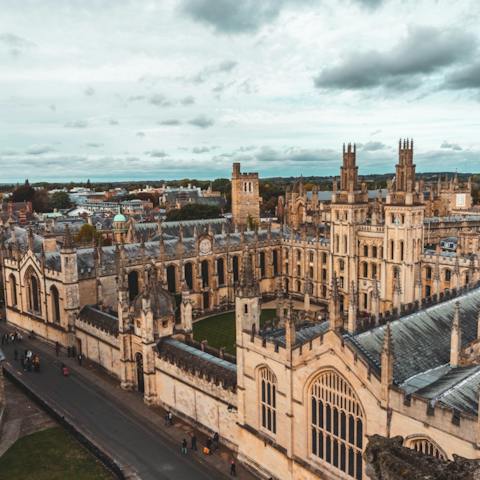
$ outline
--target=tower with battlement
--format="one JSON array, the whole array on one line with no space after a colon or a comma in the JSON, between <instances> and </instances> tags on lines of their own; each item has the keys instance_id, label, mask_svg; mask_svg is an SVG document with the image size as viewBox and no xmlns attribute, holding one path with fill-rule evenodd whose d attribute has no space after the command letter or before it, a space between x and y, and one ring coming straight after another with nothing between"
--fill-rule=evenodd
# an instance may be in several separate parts
<instances>
[{"instance_id":1,"label":"tower with battlement","mask_svg":"<svg viewBox=\"0 0 480 480\"><path fill-rule=\"evenodd\" d=\"M240 170L240 163L234 163L232 174L232 214L234 224L238 226L245 225L250 225L258 224L260 217L260 206L259 183L258 173L242 173Z\"/></svg>"}]
</instances>

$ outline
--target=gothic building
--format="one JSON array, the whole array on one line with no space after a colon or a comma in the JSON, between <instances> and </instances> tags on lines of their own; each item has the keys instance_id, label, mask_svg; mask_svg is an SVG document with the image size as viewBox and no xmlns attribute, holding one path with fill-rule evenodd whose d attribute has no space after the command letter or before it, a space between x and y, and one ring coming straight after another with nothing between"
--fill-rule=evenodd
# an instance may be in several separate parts
<instances>
[{"instance_id":1,"label":"gothic building","mask_svg":"<svg viewBox=\"0 0 480 480\"><path fill-rule=\"evenodd\" d=\"M75 347L116 377L123 388L141 390L147 404L164 406L207 432L219 432L222 441L238 452L239 458L262 478L289 479L368 479L363 458L367 435L403 436L406 446L443 459L457 455L479 459L480 438L478 390L480 385L480 297L479 232L473 215L456 223L462 239L456 252L447 252L426 242L426 207L415 177L412 141L399 144L395 178L389 184L385 199L370 199L365 185L359 180L355 145L344 146L340 180L333 185L329 217L312 226L300 214L297 228L259 224L258 174L240 174L240 166L235 164L232 198L233 222L214 220L135 225L118 216L115 227L116 245L75 248L68 227L60 244L21 228L10 226L2 230L1 258L7 321L19 329L35 332L40 338ZM234 311L236 328L235 357L192 339L192 327L199 316L226 310ZM277 309L274 321L261 323L262 303L274 300ZM326 315L311 315L310 304L319 305ZM443 219L441 228L454 229L453 219Z\"/></svg>"}]
</instances>

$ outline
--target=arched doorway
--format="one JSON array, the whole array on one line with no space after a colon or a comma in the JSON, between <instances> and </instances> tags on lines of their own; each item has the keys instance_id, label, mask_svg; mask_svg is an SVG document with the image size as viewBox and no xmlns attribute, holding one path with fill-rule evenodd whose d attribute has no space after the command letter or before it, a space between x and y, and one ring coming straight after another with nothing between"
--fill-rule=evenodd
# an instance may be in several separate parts
<instances>
[{"instance_id":1,"label":"arched doorway","mask_svg":"<svg viewBox=\"0 0 480 480\"><path fill-rule=\"evenodd\" d=\"M136 364L137 384L137 388L139 392L143 393L144 391L144 380L143 359L143 355L140 353L136 353L135 358Z\"/></svg>"}]
</instances>

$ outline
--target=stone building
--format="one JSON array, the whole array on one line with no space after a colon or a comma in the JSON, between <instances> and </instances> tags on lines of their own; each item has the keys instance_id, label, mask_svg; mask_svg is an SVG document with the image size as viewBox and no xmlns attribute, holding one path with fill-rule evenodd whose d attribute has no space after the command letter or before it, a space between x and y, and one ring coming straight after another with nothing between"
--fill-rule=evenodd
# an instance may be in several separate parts
<instances>
[{"instance_id":1,"label":"stone building","mask_svg":"<svg viewBox=\"0 0 480 480\"><path fill-rule=\"evenodd\" d=\"M140 390L147 404L164 406L207 432L219 432L222 441L238 452L239 458L262 478L295 479L367 479L363 456L368 434L401 435L406 446L445 459L457 454L469 458L479 458L480 439L478 389L480 385L480 267L478 255L478 228L463 216L457 223L464 240L461 248L451 253L425 244L425 205L415 177L412 142L401 142L394 181L390 182L385 200L370 200L365 186L359 179L354 145L345 146L339 183L333 185L329 220L320 226L299 222L298 227L247 226L254 217L253 198L258 196L258 176L243 176L235 165L237 199L233 225L223 220L212 220L142 225L119 221L115 246L74 247L68 226L63 240L55 249L50 240L12 225L2 231L1 259L7 322L47 340L75 347L117 378L122 388ZM192 324L200 315L233 309L236 327L236 357L192 340ZM276 318L267 324L260 323L261 304L276 299ZM311 303L321 305L328 315L318 317L309 312ZM455 228L451 218L444 221L445 228Z\"/></svg>"},{"instance_id":2,"label":"stone building","mask_svg":"<svg viewBox=\"0 0 480 480\"><path fill-rule=\"evenodd\" d=\"M233 167L231 185L232 183L232 218L235 225L255 225L259 223L260 217L260 206L259 183L258 173L242 173L240 170L240 163L234 163Z\"/></svg>"}]
</instances>

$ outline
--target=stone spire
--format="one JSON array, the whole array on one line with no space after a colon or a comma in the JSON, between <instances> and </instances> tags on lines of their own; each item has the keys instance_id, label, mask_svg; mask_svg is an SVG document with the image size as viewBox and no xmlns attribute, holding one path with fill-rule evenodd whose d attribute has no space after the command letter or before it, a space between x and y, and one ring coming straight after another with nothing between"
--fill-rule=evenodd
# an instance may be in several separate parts
<instances>
[{"instance_id":1,"label":"stone spire","mask_svg":"<svg viewBox=\"0 0 480 480\"><path fill-rule=\"evenodd\" d=\"M65 225L65 229L63 241L63 249L71 249L73 246L73 241L68 223Z\"/></svg>"},{"instance_id":2,"label":"stone spire","mask_svg":"<svg viewBox=\"0 0 480 480\"><path fill-rule=\"evenodd\" d=\"M460 303L457 301L455 304L454 316L452 324L451 333L450 361L450 366L454 368L460 366L460 358L462 341L462 337L460 315Z\"/></svg>"},{"instance_id":3,"label":"stone spire","mask_svg":"<svg viewBox=\"0 0 480 480\"><path fill-rule=\"evenodd\" d=\"M348 319L348 324L347 329L350 334L354 334L357 329L357 294L354 281L352 279L349 295Z\"/></svg>"},{"instance_id":4,"label":"stone spire","mask_svg":"<svg viewBox=\"0 0 480 480\"><path fill-rule=\"evenodd\" d=\"M252 261L252 255L255 253L251 253L248 247L244 250L243 261L243 267L241 272L240 285L239 285L242 296L250 297L259 295L259 291L258 284L255 279L254 271Z\"/></svg>"},{"instance_id":5,"label":"stone spire","mask_svg":"<svg viewBox=\"0 0 480 480\"><path fill-rule=\"evenodd\" d=\"M387 407L389 399L388 391L393 382L394 376L394 352L392 335L390 323L389 321L385 328L381 358L381 377L382 391L381 400L382 406Z\"/></svg>"},{"instance_id":6,"label":"stone spire","mask_svg":"<svg viewBox=\"0 0 480 480\"><path fill-rule=\"evenodd\" d=\"M329 330L340 330L343 326L343 320L340 311L340 306L339 302L340 298L338 288L338 283L335 271L333 274L329 304Z\"/></svg>"}]
</instances>

